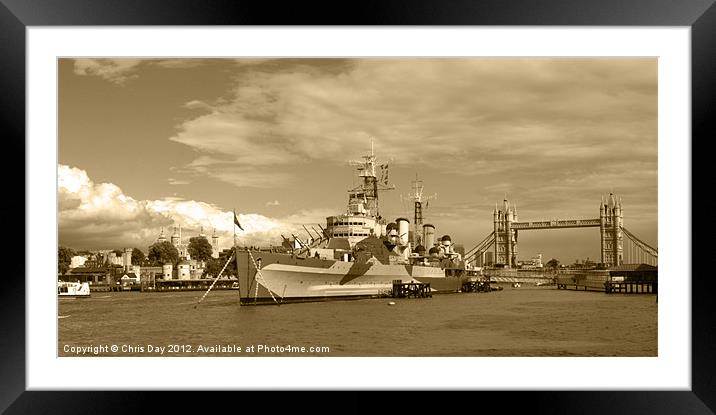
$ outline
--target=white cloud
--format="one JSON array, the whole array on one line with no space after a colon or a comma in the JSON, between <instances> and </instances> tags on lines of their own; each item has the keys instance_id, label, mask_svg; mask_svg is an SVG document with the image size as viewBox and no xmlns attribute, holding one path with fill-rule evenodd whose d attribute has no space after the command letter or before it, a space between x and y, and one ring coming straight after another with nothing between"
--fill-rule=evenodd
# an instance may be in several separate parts
<instances>
[{"instance_id":1,"label":"white cloud","mask_svg":"<svg viewBox=\"0 0 716 415\"><path fill-rule=\"evenodd\" d=\"M139 65L149 65L155 67L166 69L189 69L212 63L221 62L226 62L226 59L203 59L199 58L163 59L140 59L118 58L78 58L74 60L74 72L76 75L89 76L97 76L118 85L124 85L127 81L138 78L139 74L137 72ZM268 61L267 59L238 59L240 60L229 60L235 67L242 67L258 65ZM201 104L200 100L187 103L187 109L193 104Z\"/></svg>"},{"instance_id":2,"label":"white cloud","mask_svg":"<svg viewBox=\"0 0 716 415\"><path fill-rule=\"evenodd\" d=\"M191 68L202 65L206 61L198 58L192 59L185 59L175 59L153 60L149 61L154 65L164 68L178 69Z\"/></svg>"},{"instance_id":3,"label":"white cloud","mask_svg":"<svg viewBox=\"0 0 716 415\"><path fill-rule=\"evenodd\" d=\"M78 75L87 75L98 76L106 80L114 83L118 85L122 85L128 81L137 77L135 72L136 68L143 61L136 59L74 59L74 73Z\"/></svg>"},{"instance_id":4,"label":"white cloud","mask_svg":"<svg viewBox=\"0 0 716 415\"><path fill-rule=\"evenodd\" d=\"M527 161L558 176L566 164L602 165L621 160L656 160L656 60L488 60L422 59L410 60L364 59L350 61L339 69L324 70L321 63L301 64L292 63L251 66L237 78L232 98L211 103L188 102L186 106L205 109L209 112L185 121L170 140L184 144L197 151L197 159L183 167L189 172L199 173L237 186L259 186L282 185L296 179L284 173L289 167L317 161L341 163L360 154L368 145L368 137L375 137L377 150L384 159L394 157L396 164L425 165L442 164L446 174L474 175L486 172L518 172ZM272 175L266 181L257 176Z\"/></svg>"},{"instance_id":5,"label":"white cloud","mask_svg":"<svg viewBox=\"0 0 716 415\"><path fill-rule=\"evenodd\" d=\"M186 102L183 106L184 108L191 109L211 109L210 105L202 101L198 100L191 100L193 101Z\"/></svg>"},{"instance_id":6,"label":"white cloud","mask_svg":"<svg viewBox=\"0 0 716 415\"><path fill-rule=\"evenodd\" d=\"M202 227L209 233L215 228L222 247L230 247L233 233L233 213L208 203L171 197L155 200L137 200L123 193L119 187L111 183L94 183L84 170L64 165L58 165L59 240L61 244L80 249L91 249L133 247L144 249L155 242L161 228L180 224L185 231L182 235L191 235ZM322 211L304 211L285 218L273 218L249 212L236 212L244 231L236 229L238 244L264 245L281 242L280 235L300 232L302 223L323 223L328 212Z\"/></svg>"}]
</instances>

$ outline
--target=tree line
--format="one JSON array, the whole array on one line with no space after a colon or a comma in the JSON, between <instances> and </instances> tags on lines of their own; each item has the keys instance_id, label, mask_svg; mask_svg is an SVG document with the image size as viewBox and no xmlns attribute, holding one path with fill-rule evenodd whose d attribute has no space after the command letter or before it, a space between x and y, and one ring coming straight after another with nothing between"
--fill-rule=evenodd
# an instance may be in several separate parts
<instances>
[{"instance_id":1,"label":"tree line","mask_svg":"<svg viewBox=\"0 0 716 415\"><path fill-rule=\"evenodd\" d=\"M148 266L161 266L165 264L172 264L175 268L180 260L179 252L175 246L169 241L153 243L149 248L146 255L138 248L133 248L131 261L133 265ZM226 252L221 252L218 259L212 257L213 249L206 237L198 236L190 238L187 250L190 257L196 260L205 262L206 266L204 275L215 276L221 269L228 258L226 258ZM77 255L89 254L89 251L76 251L71 248L63 246L59 246L58 251L58 273L63 274L70 268L71 258ZM227 267L224 273L226 275L235 275L234 267ZM113 250L117 256L121 257L125 251L119 249Z\"/></svg>"}]
</instances>

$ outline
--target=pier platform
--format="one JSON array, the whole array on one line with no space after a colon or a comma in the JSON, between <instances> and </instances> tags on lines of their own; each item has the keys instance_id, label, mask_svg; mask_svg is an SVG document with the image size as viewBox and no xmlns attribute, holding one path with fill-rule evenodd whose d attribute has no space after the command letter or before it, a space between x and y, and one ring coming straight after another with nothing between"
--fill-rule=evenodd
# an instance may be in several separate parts
<instances>
[{"instance_id":1,"label":"pier platform","mask_svg":"<svg viewBox=\"0 0 716 415\"><path fill-rule=\"evenodd\" d=\"M421 298L432 297L430 283L404 283L400 280L394 280L393 283L391 295L392 298Z\"/></svg>"},{"instance_id":2,"label":"pier platform","mask_svg":"<svg viewBox=\"0 0 716 415\"><path fill-rule=\"evenodd\" d=\"M585 291L598 291L607 293L638 294L658 294L658 271L657 267L644 264L627 264L602 270L564 271L557 278L556 284L558 289L567 289Z\"/></svg>"},{"instance_id":3,"label":"pier platform","mask_svg":"<svg viewBox=\"0 0 716 415\"><path fill-rule=\"evenodd\" d=\"M90 284L90 292L106 292L121 291L121 286L117 285L112 285L104 283L93 283L95 284Z\"/></svg>"},{"instance_id":4,"label":"pier platform","mask_svg":"<svg viewBox=\"0 0 716 415\"><path fill-rule=\"evenodd\" d=\"M158 280L152 283L143 283L141 287L141 292L195 291L207 291L214 281L213 279L191 279L189 280ZM234 279L221 279L216 282L212 290L239 290L239 285L238 280Z\"/></svg>"},{"instance_id":5,"label":"pier platform","mask_svg":"<svg viewBox=\"0 0 716 415\"><path fill-rule=\"evenodd\" d=\"M478 280L476 281L465 281L462 285L461 292L465 293L474 292L489 292L494 291L490 284L490 280Z\"/></svg>"},{"instance_id":6,"label":"pier platform","mask_svg":"<svg viewBox=\"0 0 716 415\"><path fill-rule=\"evenodd\" d=\"M652 294L658 294L658 286L657 281L609 281L605 283L605 292L609 294L614 293L643 294L641 293Z\"/></svg>"}]
</instances>

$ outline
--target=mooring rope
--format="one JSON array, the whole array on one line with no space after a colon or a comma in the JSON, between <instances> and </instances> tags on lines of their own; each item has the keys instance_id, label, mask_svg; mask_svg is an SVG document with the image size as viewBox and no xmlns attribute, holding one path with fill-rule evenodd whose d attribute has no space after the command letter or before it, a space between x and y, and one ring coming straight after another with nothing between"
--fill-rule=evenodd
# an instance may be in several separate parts
<instances>
[{"instance_id":1,"label":"mooring rope","mask_svg":"<svg viewBox=\"0 0 716 415\"><path fill-rule=\"evenodd\" d=\"M261 271L256 262L250 250L248 252L253 264L257 271L257 274L258 278L255 278L256 280L255 299L255 303L257 300L259 279L266 287L266 282L263 277ZM274 302L278 305L280 305L280 304L273 295L272 291L267 287L266 288L267 290L271 296Z\"/></svg>"},{"instance_id":2,"label":"mooring rope","mask_svg":"<svg viewBox=\"0 0 716 415\"><path fill-rule=\"evenodd\" d=\"M234 252L232 250L232 253L222 269L221 270L208 289L198 302L194 307L195 308L202 302L214 286L234 256Z\"/></svg>"}]
</instances>

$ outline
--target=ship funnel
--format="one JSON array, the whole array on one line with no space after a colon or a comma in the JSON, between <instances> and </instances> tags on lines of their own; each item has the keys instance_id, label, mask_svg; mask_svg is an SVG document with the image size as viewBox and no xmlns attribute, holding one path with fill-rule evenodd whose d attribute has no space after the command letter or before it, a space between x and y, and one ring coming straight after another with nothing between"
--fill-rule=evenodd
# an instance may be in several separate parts
<instances>
[{"instance_id":1,"label":"ship funnel","mask_svg":"<svg viewBox=\"0 0 716 415\"><path fill-rule=\"evenodd\" d=\"M435 227L431 224L423 224L423 236L424 246L428 249L432 248L435 243Z\"/></svg>"},{"instance_id":2,"label":"ship funnel","mask_svg":"<svg viewBox=\"0 0 716 415\"><path fill-rule=\"evenodd\" d=\"M397 218L396 222L398 226L398 233L399 241L401 246L407 246L409 239L409 220L405 218Z\"/></svg>"}]
</instances>

